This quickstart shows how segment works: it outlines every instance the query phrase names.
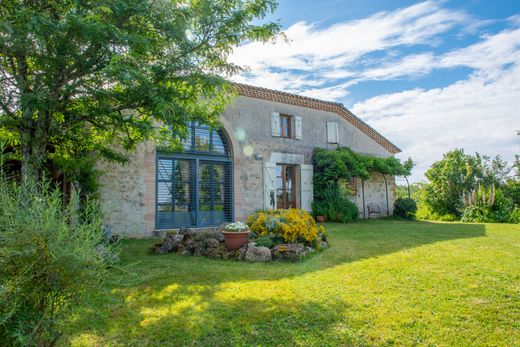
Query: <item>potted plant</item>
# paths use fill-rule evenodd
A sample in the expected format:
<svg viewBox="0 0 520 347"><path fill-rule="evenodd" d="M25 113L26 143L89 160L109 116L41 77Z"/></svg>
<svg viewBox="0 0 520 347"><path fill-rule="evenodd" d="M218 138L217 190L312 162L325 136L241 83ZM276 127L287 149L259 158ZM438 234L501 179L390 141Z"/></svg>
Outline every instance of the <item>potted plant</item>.
<svg viewBox="0 0 520 347"><path fill-rule="evenodd" d="M250 231L248 226L241 222L231 223L226 225L221 233L224 235L226 247L229 251L237 250L245 244L248 240L249 235Z"/></svg>

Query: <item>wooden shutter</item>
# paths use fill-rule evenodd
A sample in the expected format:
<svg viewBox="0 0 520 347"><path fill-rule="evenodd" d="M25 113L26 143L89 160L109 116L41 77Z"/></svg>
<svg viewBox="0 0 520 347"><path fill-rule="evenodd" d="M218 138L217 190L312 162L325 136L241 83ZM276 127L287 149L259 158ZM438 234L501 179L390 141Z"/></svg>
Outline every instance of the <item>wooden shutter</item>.
<svg viewBox="0 0 520 347"><path fill-rule="evenodd" d="M338 143L338 123L336 122L327 122L327 142L330 143Z"/></svg>
<svg viewBox="0 0 520 347"><path fill-rule="evenodd" d="M300 167L300 179L301 185L300 189L301 195L301 209L305 210L310 212L312 208L313 196L313 165L302 164Z"/></svg>
<svg viewBox="0 0 520 347"><path fill-rule="evenodd" d="M302 120L300 116L294 116L295 132L295 138L298 139L302 139Z"/></svg>
<svg viewBox="0 0 520 347"><path fill-rule="evenodd" d="M272 136L275 136L280 137L281 135L281 123L280 114L276 112L272 112L271 117L271 130Z"/></svg>
<svg viewBox="0 0 520 347"><path fill-rule="evenodd" d="M276 163L266 162L264 164L264 209L276 209Z"/></svg>

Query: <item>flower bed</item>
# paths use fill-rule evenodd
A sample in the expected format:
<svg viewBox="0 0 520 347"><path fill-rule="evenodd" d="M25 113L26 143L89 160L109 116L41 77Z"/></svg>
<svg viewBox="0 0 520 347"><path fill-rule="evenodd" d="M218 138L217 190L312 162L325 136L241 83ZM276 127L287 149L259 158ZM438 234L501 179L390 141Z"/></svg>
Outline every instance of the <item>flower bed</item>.
<svg viewBox="0 0 520 347"><path fill-rule="evenodd" d="M323 226L317 226L312 217L304 211L295 209L285 210L259 211L249 216L247 224L237 222L219 228L197 231L185 228L178 231L168 233L163 241L153 246L150 252L159 254L174 252L182 255L205 256L213 258L255 261L266 261L287 259L292 260L298 260L317 250L328 247L326 231ZM224 234L241 233L250 230L249 241L243 244L240 248L230 250L229 246L225 241Z"/></svg>

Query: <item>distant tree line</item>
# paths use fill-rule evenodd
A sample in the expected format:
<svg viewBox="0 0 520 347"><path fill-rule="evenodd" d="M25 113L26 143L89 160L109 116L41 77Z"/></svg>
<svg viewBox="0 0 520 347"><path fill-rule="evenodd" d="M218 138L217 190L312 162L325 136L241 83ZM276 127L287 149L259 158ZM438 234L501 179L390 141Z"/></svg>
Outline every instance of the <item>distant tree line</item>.
<svg viewBox="0 0 520 347"><path fill-rule="evenodd" d="M520 222L520 156L516 156L512 164L510 164L499 156L491 157L475 153L475 155L466 154L463 149L455 149L444 154L442 159L434 163L425 173L427 183L415 183L410 186L411 198L417 202L418 206L417 217L421 219L436 220L460 220L466 222L507 222L516 223ZM397 197L408 197L407 186L398 186L396 192Z"/></svg>

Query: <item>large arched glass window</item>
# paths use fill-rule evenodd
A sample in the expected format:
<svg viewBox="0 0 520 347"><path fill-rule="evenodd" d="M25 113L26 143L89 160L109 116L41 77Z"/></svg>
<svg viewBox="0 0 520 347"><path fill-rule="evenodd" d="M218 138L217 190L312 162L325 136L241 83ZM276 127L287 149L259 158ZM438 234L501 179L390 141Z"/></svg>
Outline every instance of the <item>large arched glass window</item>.
<svg viewBox="0 0 520 347"><path fill-rule="evenodd" d="M156 229L173 229L183 227L193 227L216 226L233 220L232 167L231 148L222 129L217 129L204 125L193 123L189 129L189 135L183 142L184 151L172 153L157 153L157 164Z"/></svg>

